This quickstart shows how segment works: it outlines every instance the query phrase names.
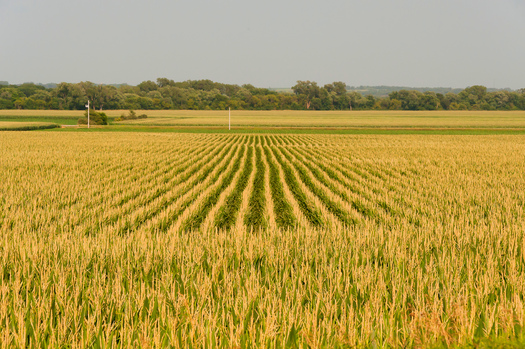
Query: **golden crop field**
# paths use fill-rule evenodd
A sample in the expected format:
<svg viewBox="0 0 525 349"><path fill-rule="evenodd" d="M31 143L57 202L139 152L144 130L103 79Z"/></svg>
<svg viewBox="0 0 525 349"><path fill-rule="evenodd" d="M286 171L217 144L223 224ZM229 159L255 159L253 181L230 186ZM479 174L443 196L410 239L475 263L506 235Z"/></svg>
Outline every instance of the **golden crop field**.
<svg viewBox="0 0 525 349"><path fill-rule="evenodd" d="M231 126L236 127L256 126L261 127L297 127L317 128L321 127L340 128L344 127L359 128L365 127L372 128L525 128L525 111L519 111L303 111L261 111L231 110ZM114 123L117 124L156 126L228 126L228 111L160 110L139 110L136 114L148 114L148 119L130 120ZM39 118L43 121L50 118L59 123L59 119L78 118L84 116L84 111L57 110L0 110L0 119L15 120L19 118ZM106 110L105 113L112 119L129 112L126 110Z"/></svg>
<svg viewBox="0 0 525 349"><path fill-rule="evenodd" d="M288 111L241 111L231 111L231 122L232 126L285 127L306 127L310 128L329 127L333 128L350 127L395 128L525 128L525 111L519 111L419 111ZM228 111L188 111L168 110L166 111L140 111L148 115L147 119L129 120L118 124L162 126L223 126L228 125ZM124 111L109 111L108 115L118 116Z"/></svg>
<svg viewBox="0 0 525 349"><path fill-rule="evenodd" d="M216 348L285 347L318 348L518 345L525 342L525 136L516 135L466 136L433 135L291 135L64 132L3 132L0 136L0 347L194 347Z"/></svg>

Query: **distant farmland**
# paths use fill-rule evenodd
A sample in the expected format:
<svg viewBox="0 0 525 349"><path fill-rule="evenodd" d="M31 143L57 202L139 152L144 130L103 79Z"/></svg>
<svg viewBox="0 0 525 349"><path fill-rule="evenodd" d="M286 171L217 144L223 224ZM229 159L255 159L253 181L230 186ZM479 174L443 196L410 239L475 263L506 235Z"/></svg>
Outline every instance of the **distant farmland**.
<svg viewBox="0 0 525 349"><path fill-rule="evenodd" d="M5 347L45 346L238 347L413 347L521 343L525 321L525 137L518 135L464 136L422 135L212 134L73 132L68 131L6 132L0 133L0 276L0 343ZM512 114L502 124L514 125ZM423 118L427 123L444 122Z"/></svg>
<svg viewBox="0 0 525 349"><path fill-rule="evenodd" d="M323 128L338 129L350 128L365 129L510 129L525 129L525 111L271 111L231 110L231 124L233 128L248 127L292 129L304 128L317 129ZM179 127L228 127L228 111L160 110L137 110L136 114L148 114L148 119L129 120L120 122L113 122L114 125ZM12 121L51 122L61 124L76 124L77 120L84 115L84 111L54 110L0 110L0 121ZM129 112L126 110L106 110L105 112L111 120Z"/></svg>

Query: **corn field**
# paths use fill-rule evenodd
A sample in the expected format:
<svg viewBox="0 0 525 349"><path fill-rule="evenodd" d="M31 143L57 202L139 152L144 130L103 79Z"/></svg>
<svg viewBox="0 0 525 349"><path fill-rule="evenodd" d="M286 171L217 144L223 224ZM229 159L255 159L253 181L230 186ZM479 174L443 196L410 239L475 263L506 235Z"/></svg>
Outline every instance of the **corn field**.
<svg viewBox="0 0 525 349"><path fill-rule="evenodd" d="M478 345L485 343L525 343L525 140L524 136L368 135L249 135L201 134L2 132L0 142L0 348L44 347L103 347L286 348L414 347Z"/></svg>

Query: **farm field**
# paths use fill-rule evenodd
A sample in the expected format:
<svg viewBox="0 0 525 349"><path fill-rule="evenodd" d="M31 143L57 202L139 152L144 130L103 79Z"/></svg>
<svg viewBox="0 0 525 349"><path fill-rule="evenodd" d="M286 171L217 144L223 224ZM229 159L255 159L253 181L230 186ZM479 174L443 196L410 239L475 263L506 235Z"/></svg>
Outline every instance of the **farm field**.
<svg viewBox="0 0 525 349"><path fill-rule="evenodd" d="M477 128L496 128L525 129L525 111L257 111L233 110L231 119L232 127L250 127L307 128L311 129L320 128L424 128L452 129ZM228 126L228 111L157 110L141 110L136 114L148 114L148 119L132 120L114 123L120 125L149 126L162 126L166 127L179 126L207 127ZM0 121L34 121L53 122L61 124L76 124L77 119L84 115L84 111L48 110L0 110ZM118 117L122 114L127 114L127 110L106 110L105 112L111 120Z"/></svg>
<svg viewBox="0 0 525 349"><path fill-rule="evenodd" d="M525 336L525 137L520 135L406 135L214 134L94 132L1 132L0 140L0 345L4 347L49 346L198 347L395 347L524 345ZM523 114L515 113L493 125L476 117L483 127L508 127L522 123Z"/></svg>
<svg viewBox="0 0 525 349"><path fill-rule="evenodd" d="M500 128L525 128L525 111L510 112L476 111L364 111L232 111L232 125L243 126L276 127L302 127L315 128L322 127L341 128L345 127L374 128ZM138 120L126 121L125 124L136 125L169 126L209 126L228 125L228 111L156 111L152 113L146 112L149 118Z"/></svg>
<svg viewBox="0 0 525 349"><path fill-rule="evenodd" d="M57 127L59 125L53 123L45 122L4 122L0 121L0 131L24 130L30 130L49 129Z"/></svg>

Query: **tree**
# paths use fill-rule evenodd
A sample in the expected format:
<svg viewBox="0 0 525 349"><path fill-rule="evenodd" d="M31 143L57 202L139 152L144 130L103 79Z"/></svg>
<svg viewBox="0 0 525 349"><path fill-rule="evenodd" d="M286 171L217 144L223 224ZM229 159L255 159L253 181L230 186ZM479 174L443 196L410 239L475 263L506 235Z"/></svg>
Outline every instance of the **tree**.
<svg viewBox="0 0 525 349"><path fill-rule="evenodd" d="M487 94L487 89L485 86L477 85L466 88L458 94L459 101L463 103L468 106L473 106L479 103L480 104L485 101L485 98Z"/></svg>
<svg viewBox="0 0 525 349"><path fill-rule="evenodd" d="M79 85L82 90L83 90L87 98L91 103L93 109L96 109L95 97L96 98L98 94L98 92L95 84L89 81L85 81L87 82L80 82Z"/></svg>
<svg viewBox="0 0 525 349"><path fill-rule="evenodd" d="M513 108L514 107L512 103L511 102L511 96L510 92L506 91L497 91L495 92L489 93L487 96L487 101L489 105L495 109L502 110L508 110Z"/></svg>
<svg viewBox="0 0 525 349"><path fill-rule="evenodd" d="M204 79L206 80L202 80L188 81L190 87L196 90L206 91L210 91L216 88L216 83L208 79Z"/></svg>
<svg viewBox="0 0 525 349"><path fill-rule="evenodd" d="M69 105L70 99L69 101L70 88L71 84L63 82L59 84L55 90L56 97L58 98L59 104L59 109L69 109Z"/></svg>
<svg viewBox="0 0 525 349"><path fill-rule="evenodd" d="M36 85L33 83L25 83L17 87L26 97L31 97L31 96L39 91L45 90L45 88L44 86Z"/></svg>
<svg viewBox="0 0 525 349"><path fill-rule="evenodd" d="M229 107L236 109L269 110L333 110L364 109L427 110L449 109L454 110L502 110L525 109L525 90L488 92L486 87L479 85L471 86L461 91L450 92L451 89L441 89L442 93L429 92L422 89L414 90L397 90L391 86L388 97L379 97L374 94L365 97L356 91L348 92L346 84L340 81L319 87L316 82L299 80L292 88L293 93L286 91L277 91L266 88L258 88L250 84L238 85L217 83L210 80L192 80L177 82L164 78L159 78L155 81L144 81L137 86L123 84L118 86L97 84L87 81L74 84L64 82L51 87L29 83L18 85L0 86L0 109L61 109L84 110L88 99L94 109L223 109ZM379 91L376 87L371 91Z"/></svg>
<svg viewBox="0 0 525 349"><path fill-rule="evenodd" d="M516 99L517 99L516 103L516 107L517 107L522 110L525 110L525 88L523 88L516 91Z"/></svg>
<svg viewBox="0 0 525 349"><path fill-rule="evenodd" d="M29 99L33 105L34 106L30 109L45 109L50 105L52 98L52 94L44 89L45 90L39 90L30 97L29 98Z"/></svg>
<svg viewBox="0 0 525 349"><path fill-rule="evenodd" d="M367 95L366 98L366 108L369 109L373 109L376 103L376 98L372 95Z"/></svg>
<svg viewBox="0 0 525 349"><path fill-rule="evenodd" d="M69 109L81 110L85 109L85 105L87 101L88 97L83 89L80 84L73 84L70 86L69 97L70 101L69 105Z"/></svg>
<svg viewBox="0 0 525 349"><path fill-rule="evenodd" d="M144 81L137 85L139 88L141 92L146 93L153 91L155 91L158 89L158 85L154 82L149 80L148 81Z"/></svg>
<svg viewBox="0 0 525 349"><path fill-rule="evenodd" d="M421 92L412 90L402 90L398 91L395 91L389 94L389 99L395 99L401 101L401 105L403 110L419 110L421 106L420 99L423 95Z"/></svg>
<svg viewBox="0 0 525 349"><path fill-rule="evenodd" d="M445 110L448 110L451 102L446 98L446 96L441 93L437 93L436 96L438 98L440 106Z"/></svg>
<svg viewBox="0 0 525 349"><path fill-rule="evenodd" d="M14 101L14 105L16 108L17 109L23 109L25 108L26 100L27 102L27 97L20 97Z"/></svg>
<svg viewBox="0 0 525 349"><path fill-rule="evenodd" d="M117 89L113 86L103 85L98 85L93 88L94 92L92 98L93 96L93 108L95 108L95 104L99 109L102 112L103 106L115 101L118 97L118 93Z"/></svg>
<svg viewBox="0 0 525 349"><path fill-rule="evenodd" d="M168 78L158 78L157 80L157 84L159 88L160 88L168 86L175 86L176 83L172 80L166 79Z"/></svg>
<svg viewBox="0 0 525 349"><path fill-rule="evenodd" d="M347 94L347 95L349 99L349 109L351 110L355 109L359 109L361 102L362 98L363 99L362 95L358 92L351 92Z"/></svg>
<svg viewBox="0 0 525 349"><path fill-rule="evenodd" d="M334 92L337 96L341 96L346 94L347 93L346 84L342 82L334 82L331 84L327 84L323 87L329 92Z"/></svg>
<svg viewBox="0 0 525 349"><path fill-rule="evenodd" d="M333 97L325 88L321 88L319 93L320 105L315 109L318 110L329 110L333 109Z"/></svg>
<svg viewBox="0 0 525 349"><path fill-rule="evenodd" d="M333 105L335 109L342 110L349 109L350 107L350 99L349 95L345 93L346 94L340 95L336 95L332 97L333 99Z"/></svg>
<svg viewBox="0 0 525 349"><path fill-rule="evenodd" d="M320 89L316 82L304 81L297 81L296 85L292 87L293 92L302 100L306 108L309 109L314 98L320 98Z"/></svg>
<svg viewBox="0 0 525 349"><path fill-rule="evenodd" d="M402 108L402 104L400 100L396 99L390 99L389 108L391 110L401 110Z"/></svg>
<svg viewBox="0 0 525 349"><path fill-rule="evenodd" d="M158 92L160 92L164 99L168 99L171 106L176 109L188 109L187 105L189 92L189 90L178 87L173 86L166 86L159 88Z"/></svg>
<svg viewBox="0 0 525 349"><path fill-rule="evenodd" d="M439 99L436 94L436 93L430 91L426 91L421 97L420 95L420 109L427 110L436 110L439 108L440 104Z"/></svg>
<svg viewBox="0 0 525 349"><path fill-rule="evenodd" d="M15 107L15 101L23 97L23 93L16 88L14 87L7 87L0 89L0 109L11 109Z"/></svg>

